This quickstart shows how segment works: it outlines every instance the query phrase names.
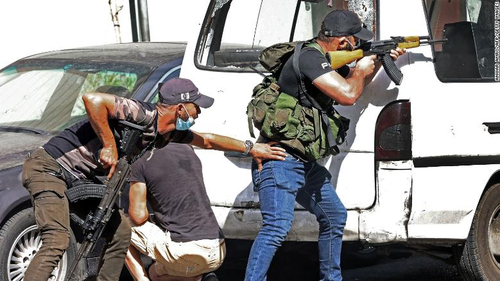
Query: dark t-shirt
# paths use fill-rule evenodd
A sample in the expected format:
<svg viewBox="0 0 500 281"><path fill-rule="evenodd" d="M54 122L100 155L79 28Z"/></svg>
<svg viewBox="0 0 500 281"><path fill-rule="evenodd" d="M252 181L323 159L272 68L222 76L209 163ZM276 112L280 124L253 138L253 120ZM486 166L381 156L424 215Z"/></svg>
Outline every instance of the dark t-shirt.
<svg viewBox="0 0 500 281"><path fill-rule="evenodd" d="M210 202L204 185L201 162L194 152L191 146L183 144L170 143L161 149L156 149L147 153L132 165L130 182L140 182L146 184L147 190L147 199L153 209L157 223L163 228L170 232L172 240L178 242L185 242L194 240L223 238L214 214L210 206Z"/></svg>
<svg viewBox="0 0 500 281"><path fill-rule="evenodd" d="M299 69L302 74L302 78L308 94L315 98L319 97L324 100L330 99L312 84L315 79L324 74L333 71L330 64L326 58L318 49L311 47L303 47L300 53L299 62ZM299 90L299 81L293 67L293 54L284 65L279 77L278 82L281 91L298 98ZM336 71L345 78L348 75L350 70L348 66L344 66Z"/></svg>

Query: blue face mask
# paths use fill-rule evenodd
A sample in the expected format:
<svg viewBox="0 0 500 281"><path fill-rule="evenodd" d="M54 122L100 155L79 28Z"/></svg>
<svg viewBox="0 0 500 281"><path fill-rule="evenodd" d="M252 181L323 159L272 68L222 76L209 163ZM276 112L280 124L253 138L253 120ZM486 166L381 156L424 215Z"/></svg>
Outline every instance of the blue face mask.
<svg viewBox="0 0 500 281"><path fill-rule="evenodd" d="M179 116L176 121L176 130L183 131L187 130L195 124L195 122L194 118L190 116L187 110L184 105L181 104L186 112L188 116L188 120L186 121L184 120Z"/></svg>

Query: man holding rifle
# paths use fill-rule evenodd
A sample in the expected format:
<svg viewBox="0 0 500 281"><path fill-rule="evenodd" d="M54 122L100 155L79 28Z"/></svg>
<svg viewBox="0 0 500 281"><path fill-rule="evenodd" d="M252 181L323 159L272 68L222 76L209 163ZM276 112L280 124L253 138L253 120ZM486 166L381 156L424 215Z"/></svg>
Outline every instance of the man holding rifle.
<svg viewBox="0 0 500 281"><path fill-rule="evenodd" d="M253 244L248 261L245 278L246 281L258 281L265 280L267 272L276 251L285 239L292 225L295 201L316 216L319 226L318 246L320 267L319 280L342 280L340 268L340 257L343 232L347 217L347 212L331 183L331 176L328 170L302 152L308 144L301 144L302 151L297 143L287 143L285 139L270 139L264 136L262 131L257 143L279 143L278 146L285 148L287 153L285 161L266 161L262 166L255 162L252 166L252 175L255 188L259 193L261 211L263 218L263 226ZM362 27L362 23L355 13L347 10L335 10L326 16L317 37L305 43L302 49L296 47L295 53L286 61L277 78L280 96L285 93L301 101L301 105L322 112L330 111L334 103L345 105L353 105L363 93L364 86L370 82L381 65L376 59L375 55L361 58L352 69L346 65L333 71L330 61L325 57L328 52L344 50L352 51L360 40L368 41L372 39L374 33ZM328 123L328 131L323 124L314 123L313 128L323 128L326 135L331 131L330 122L322 117L317 120ZM405 52L398 48L391 51L390 56L395 60ZM303 104L300 96L310 96L311 107ZM316 153L309 153L324 156L316 146ZM329 142L330 146L337 145Z"/></svg>
<svg viewBox="0 0 500 281"><path fill-rule="evenodd" d="M117 146L118 140L113 133L120 129L116 121L123 120L145 127L145 131L136 145L135 155L140 155L146 151L153 153L155 149L160 148L171 142L189 143L207 149L228 150L251 154L259 164L265 159L282 160L285 154L282 149L263 144L253 144L226 137L208 133L198 133L188 130L200 113L200 107L207 108L213 104L213 99L200 93L195 85L188 79L174 78L162 85L159 94L159 101L156 105L103 93L87 93L83 97L89 120L80 122L68 128L50 140L42 147L29 154L23 167L23 184L31 194L37 224L40 231L43 243L28 267L24 279L28 281L47 280L53 270L57 265L69 244L70 234L69 205L64 191L71 186L71 182L81 179L93 180L97 176L107 175L109 180L115 171L119 155ZM106 238L106 244L100 265L97 280L118 280L130 240L130 226L121 211L113 214L102 235Z"/></svg>

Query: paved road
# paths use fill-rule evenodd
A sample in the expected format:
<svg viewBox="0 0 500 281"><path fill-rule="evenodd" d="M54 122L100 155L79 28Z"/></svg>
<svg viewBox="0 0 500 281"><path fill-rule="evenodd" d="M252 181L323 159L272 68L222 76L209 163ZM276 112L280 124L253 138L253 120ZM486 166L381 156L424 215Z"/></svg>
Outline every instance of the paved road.
<svg viewBox="0 0 500 281"><path fill-rule="evenodd" d="M393 259L385 258L375 265L365 267L351 268L344 270L343 273L344 280L349 281L404 281L428 281L432 280L455 281L459 281L463 280L459 275L455 266L419 253L416 253L406 258Z"/></svg>
<svg viewBox="0 0 500 281"><path fill-rule="evenodd" d="M426 255L418 253L399 252L377 259L362 259L358 256L353 254L349 244L344 244L342 263L342 274L345 281L462 281L455 266L438 259L432 258ZM268 274L268 281L311 281L318 280L317 243L298 243L286 242L276 254ZM252 241L227 240L227 256L222 266L215 272L221 281L240 281L244 279L244 273ZM132 281L125 268L119 281Z"/></svg>
<svg viewBox="0 0 500 281"><path fill-rule="evenodd" d="M423 281L433 280L456 281L462 280L455 267L441 260L417 253L402 253L380 259L376 264L368 266L362 261L356 259L351 255L344 255L342 263L343 271L343 277L345 281L383 281L387 280L394 281ZM308 281L318 280L318 267L316 243L287 243L279 250L273 261L268 276L268 281ZM220 281L234 281L243 280L249 250L251 245L251 241L230 241L226 242L228 247L227 257L222 267L216 272Z"/></svg>

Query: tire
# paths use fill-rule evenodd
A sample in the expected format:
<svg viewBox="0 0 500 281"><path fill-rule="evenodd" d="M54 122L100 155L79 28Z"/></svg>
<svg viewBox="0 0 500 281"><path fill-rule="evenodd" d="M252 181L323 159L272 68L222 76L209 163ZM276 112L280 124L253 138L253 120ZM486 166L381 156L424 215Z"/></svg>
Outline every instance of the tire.
<svg viewBox="0 0 500 281"><path fill-rule="evenodd" d="M75 203L85 199L94 198L101 199L104 195L106 192L106 185L92 184L82 184L69 189L66 191L66 195L70 203Z"/></svg>
<svg viewBox="0 0 500 281"><path fill-rule="evenodd" d="M41 244L41 240L39 234L35 221L33 210L30 208L22 210L11 217L2 227L0 231L0 280L8 281L21 280L28 266ZM76 251L76 242L73 234L71 234L70 244L67 250L59 264L53 271L50 281L62 281L65 277L71 261L74 259Z"/></svg>
<svg viewBox="0 0 500 281"><path fill-rule="evenodd" d="M468 237L464 244L454 248L456 260L459 270L464 280L500 280L500 188L500 184L495 184L488 189L483 195L474 216L470 232Z"/></svg>

